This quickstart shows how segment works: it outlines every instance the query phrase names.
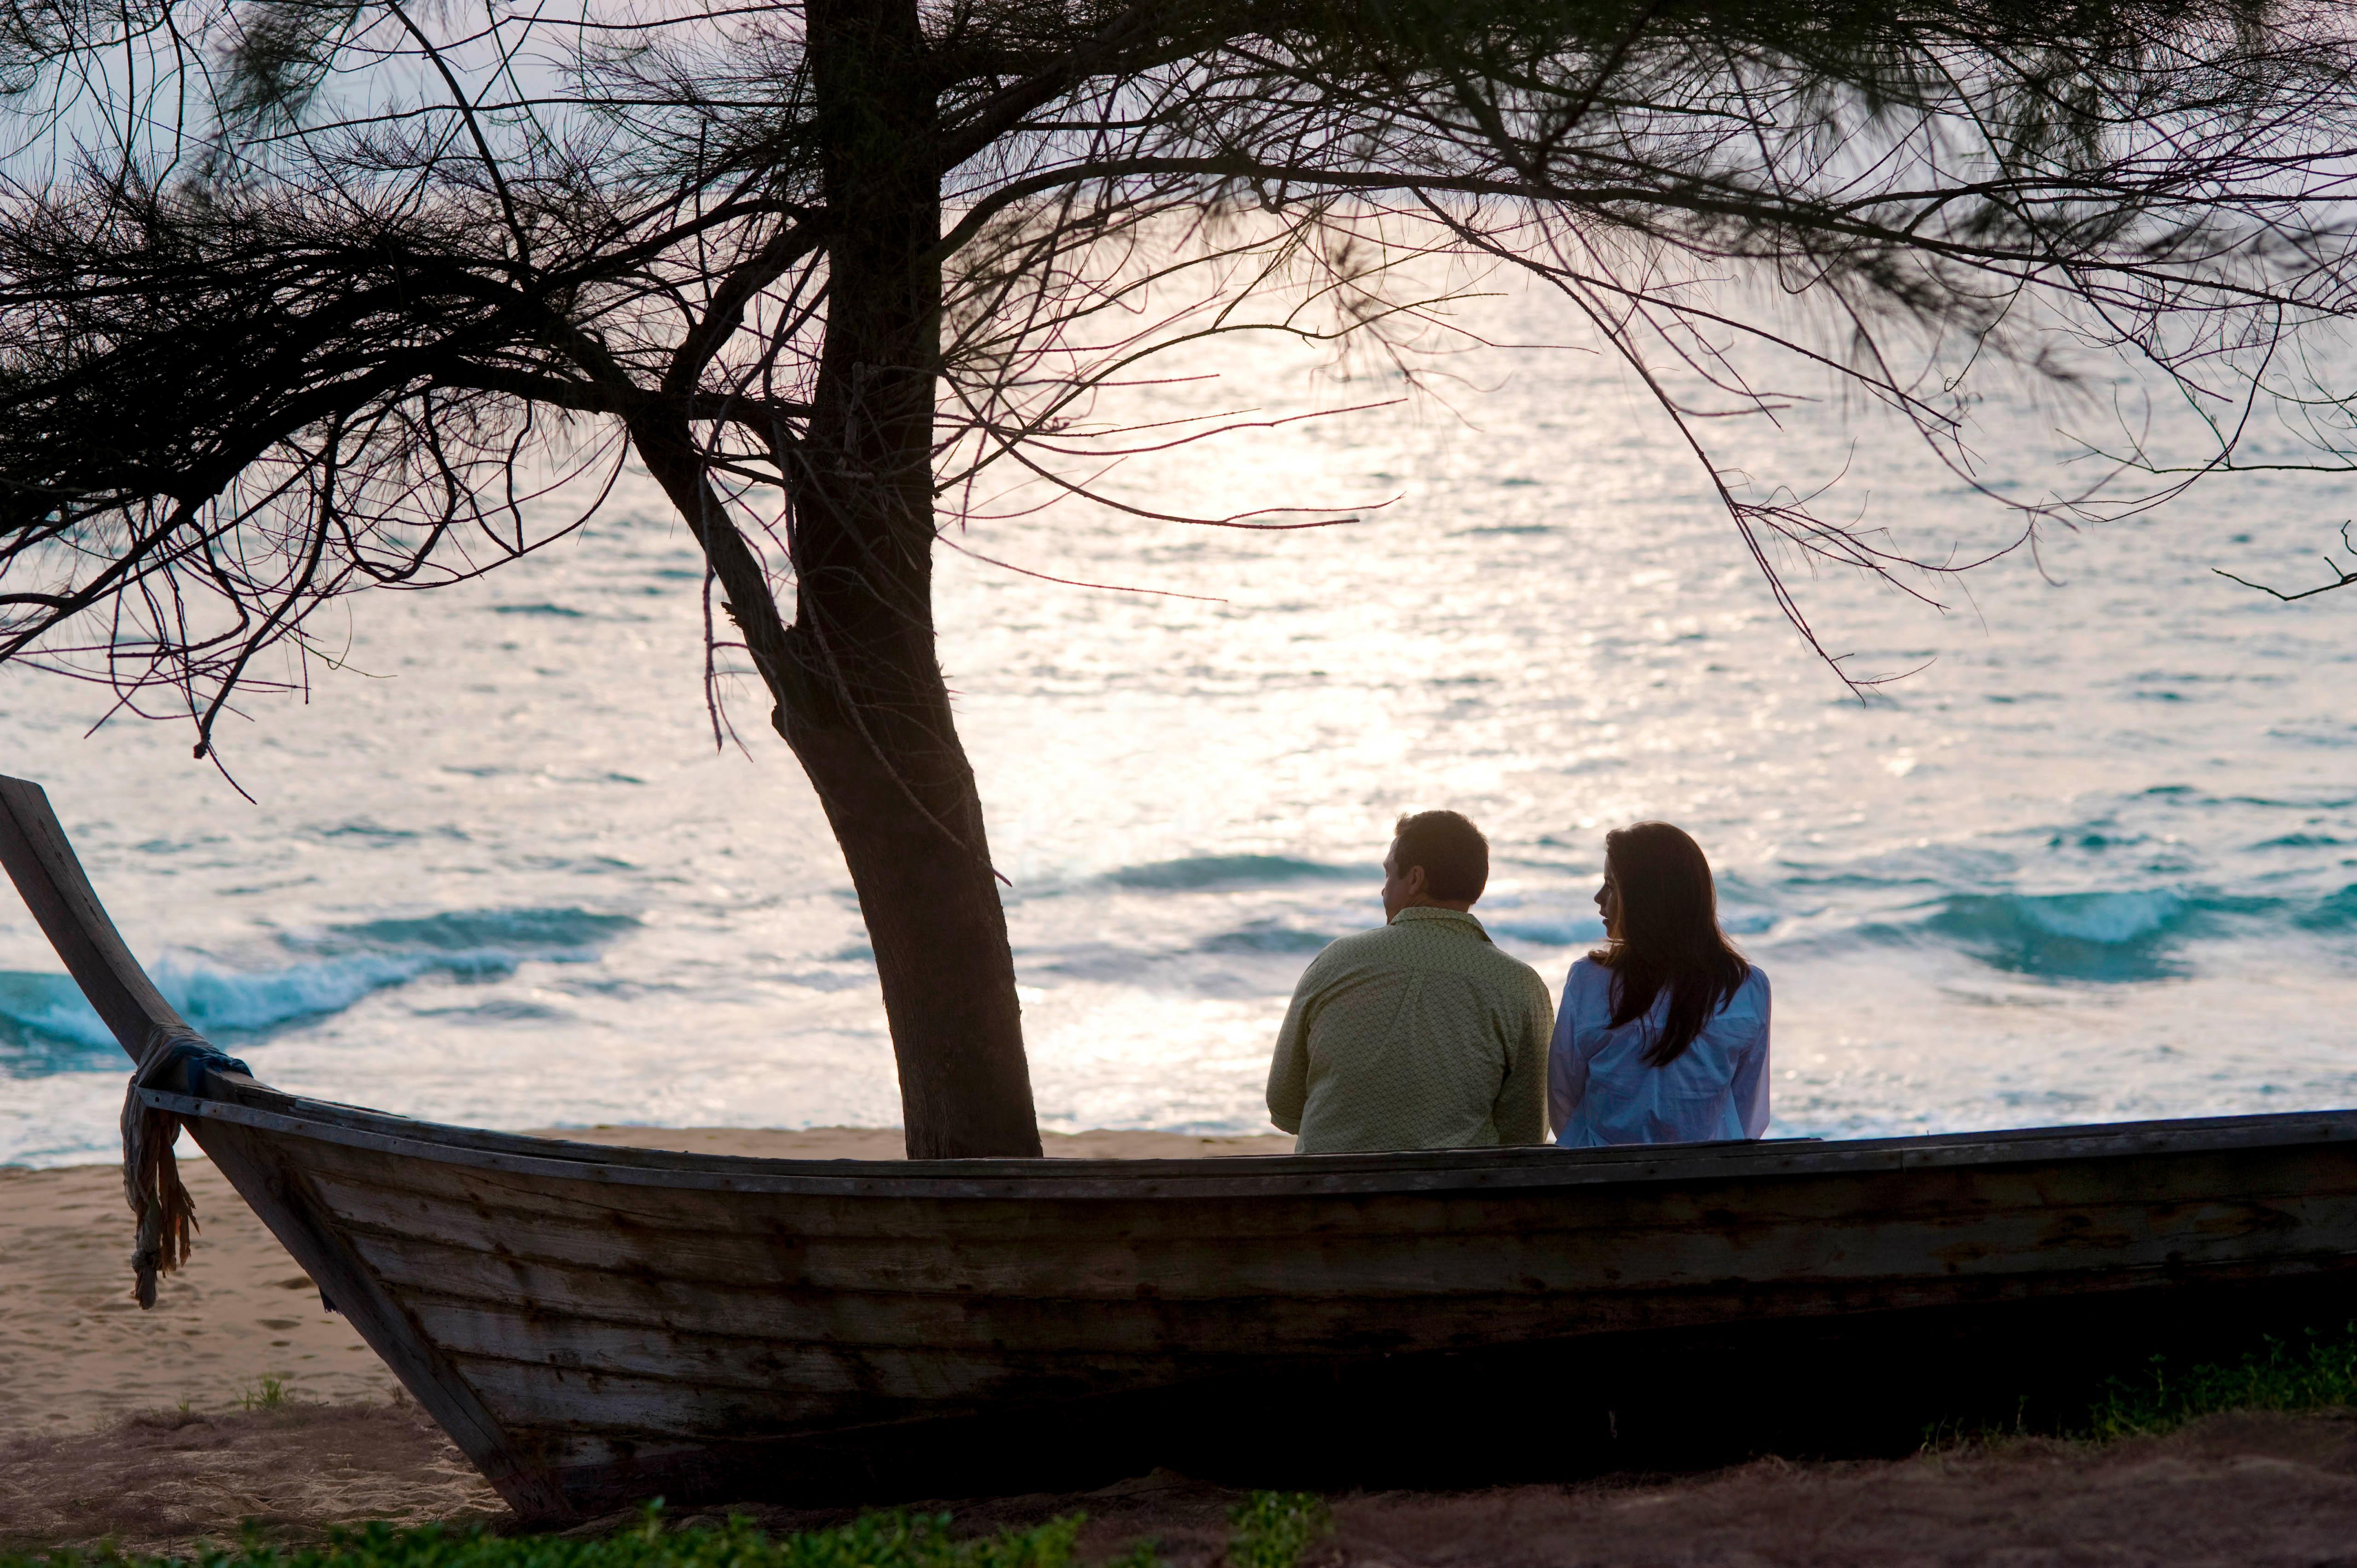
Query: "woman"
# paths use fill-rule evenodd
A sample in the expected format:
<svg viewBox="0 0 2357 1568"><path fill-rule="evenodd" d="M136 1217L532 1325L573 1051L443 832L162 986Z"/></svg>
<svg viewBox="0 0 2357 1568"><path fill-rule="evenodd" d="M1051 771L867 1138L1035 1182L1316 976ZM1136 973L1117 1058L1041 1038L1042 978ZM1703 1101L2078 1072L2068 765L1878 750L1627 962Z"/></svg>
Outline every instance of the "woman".
<svg viewBox="0 0 2357 1568"><path fill-rule="evenodd" d="M1549 1055L1550 1105L1558 1144L1567 1147L1760 1138L1769 1123L1770 991L1766 976L1734 950L1717 926L1713 877L1705 854L1689 835L1669 823L1647 822L1607 834L1605 878L1597 897L1608 943L1573 964L1565 986Z"/></svg>

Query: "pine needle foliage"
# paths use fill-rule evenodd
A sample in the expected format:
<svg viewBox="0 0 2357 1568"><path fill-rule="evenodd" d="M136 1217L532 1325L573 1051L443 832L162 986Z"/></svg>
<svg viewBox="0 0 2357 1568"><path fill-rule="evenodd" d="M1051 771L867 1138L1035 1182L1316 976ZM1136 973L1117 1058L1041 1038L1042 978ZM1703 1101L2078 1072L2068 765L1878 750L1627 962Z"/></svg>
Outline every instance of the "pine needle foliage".
<svg viewBox="0 0 2357 1568"><path fill-rule="evenodd" d="M329 653L307 637L312 612L344 593L457 582L547 543L580 519L517 491L517 477L680 445L679 499L774 699L825 712L865 696L835 661L792 645L768 598L805 573L797 480L829 441L819 388L866 224L928 226L898 300L920 324L927 530L1067 499L1137 511L1097 481L1126 453L1211 431L1146 433L1095 415L1159 351L1245 332L1358 345L1412 371L1446 326L1450 290L1415 270L1436 258L1530 272L1635 367L1803 630L1784 580L1795 561L1876 574L1926 597L1957 567L1713 457L1716 420L1775 418L1818 373L1896 413L2018 530L2139 510L2239 460L2250 432L2279 414L2327 467L2355 450L2341 370L2309 354L2352 315L2349 154L2357 147L2357 22L2329 0L905 0L901 5L600 0L473 12L373 0L202 0L191 6L8 0L0 30L13 179L0 187L0 655L108 682L137 709L191 717L202 746L240 684L285 685ZM2100 477L2072 496L2015 496L1968 439L1978 383L2008 368L2073 383L2115 366L2206 434L2176 463L2096 419ZM899 220L865 209L849 177L890 166L915 193Z"/></svg>

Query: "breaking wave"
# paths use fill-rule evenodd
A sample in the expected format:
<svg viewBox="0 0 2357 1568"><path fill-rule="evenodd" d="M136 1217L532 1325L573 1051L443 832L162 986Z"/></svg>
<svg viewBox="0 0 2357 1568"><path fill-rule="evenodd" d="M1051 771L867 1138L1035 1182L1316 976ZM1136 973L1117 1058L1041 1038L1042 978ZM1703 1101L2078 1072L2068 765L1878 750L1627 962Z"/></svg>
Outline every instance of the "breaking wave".
<svg viewBox="0 0 2357 1568"><path fill-rule="evenodd" d="M1953 895L1936 902L1923 919L1910 925L1876 924L1863 931L1871 940L1916 943L1931 940L1950 944L1996 969L2025 974L2103 982L2154 981L2184 972L2180 948L2188 940L2221 932L2227 923L2291 914L2298 923L2308 923L2281 900L2162 889L2044 895L2004 894Z"/></svg>
<svg viewBox="0 0 2357 1568"><path fill-rule="evenodd" d="M2298 917L2298 924L2310 930L2331 931L2357 929L2357 884L2353 884L2321 900Z"/></svg>
<svg viewBox="0 0 2357 1568"><path fill-rule="evenodd" d="M417 918L373 920L281 939L297 961L279 967L249 970L226 967L204 959L167 953L149 969L164 996L199 1031L224 1036L250 1034L345 1010L372 993L436 972L468 980L501 979L527 961L588 961L597 948L639 924L630 917L562 908L452 912ZM114 1041L69 976L56 973L0 971L0 1032L67 1045L112 1048Z"/></svg>

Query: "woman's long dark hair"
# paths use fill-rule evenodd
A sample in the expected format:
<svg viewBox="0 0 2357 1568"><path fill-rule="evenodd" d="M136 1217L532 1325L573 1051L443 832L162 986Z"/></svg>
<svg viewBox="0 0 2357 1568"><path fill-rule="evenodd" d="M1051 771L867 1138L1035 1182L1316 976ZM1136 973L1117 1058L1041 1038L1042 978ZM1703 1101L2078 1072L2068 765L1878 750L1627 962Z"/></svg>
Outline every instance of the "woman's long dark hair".
<svg viewBox="0 0 2357 1568"><path fill-rule="evenodd" d="M1731 1001L1750 972L1750 966L1728 941L1717 924L1714 879L1703 851L1691 836L1671 823L1642 822L1607 833L1606 869L1617 889L1620 919L1606 946L1588 956L1612 972L1612 1027L1645 1017L1665 985L1672 994L1663 1029L1648 1042L1641 1058L1651 1067L1665 1066L1684 1054L1709 1019Z"/></svg>

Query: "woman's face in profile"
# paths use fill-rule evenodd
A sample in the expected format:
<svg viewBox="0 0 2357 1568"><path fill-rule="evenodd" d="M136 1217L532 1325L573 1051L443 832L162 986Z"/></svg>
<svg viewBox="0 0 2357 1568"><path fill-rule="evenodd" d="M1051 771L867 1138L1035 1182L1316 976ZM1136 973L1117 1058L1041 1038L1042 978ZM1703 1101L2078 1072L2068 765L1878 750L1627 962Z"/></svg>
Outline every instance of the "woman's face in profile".
<svg viewBox="0 0 2357 1568"><path fill-rule="evenodd" d="M1619 891L1613 871L1608 860L1601 884L1595 897L1595 902L1604 923L1608 939L1617 939L1620 910Z"/></svg>

